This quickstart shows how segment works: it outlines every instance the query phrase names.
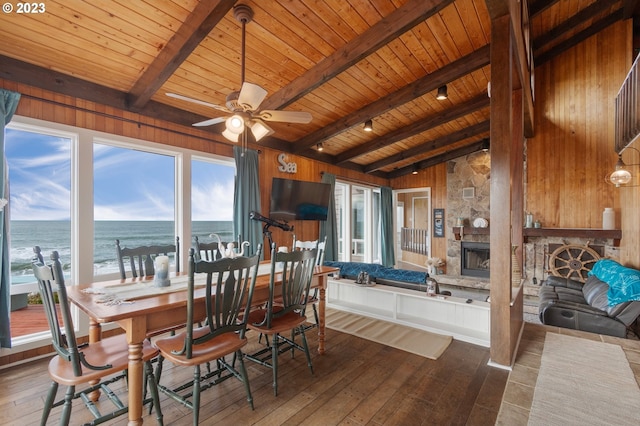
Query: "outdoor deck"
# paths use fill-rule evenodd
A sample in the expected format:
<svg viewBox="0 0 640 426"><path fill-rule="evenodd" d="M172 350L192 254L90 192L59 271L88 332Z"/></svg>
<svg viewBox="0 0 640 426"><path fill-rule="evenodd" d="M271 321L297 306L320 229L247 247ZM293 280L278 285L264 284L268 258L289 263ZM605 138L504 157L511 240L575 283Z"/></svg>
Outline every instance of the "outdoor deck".
<svg viewBox="0 0 640 426"><path fill-rule="evenodd" d="M23 336L34 333L48 330L49 327L44 310L44 306L41 304L30 304L25 308L11 312L10 320L11 322L11 334L12 338Z"/></svg>

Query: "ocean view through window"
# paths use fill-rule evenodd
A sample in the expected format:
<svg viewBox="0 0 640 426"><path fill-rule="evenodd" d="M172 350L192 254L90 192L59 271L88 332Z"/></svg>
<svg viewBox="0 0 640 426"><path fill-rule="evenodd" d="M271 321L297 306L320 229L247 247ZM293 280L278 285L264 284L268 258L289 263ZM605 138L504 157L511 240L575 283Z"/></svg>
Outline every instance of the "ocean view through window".
<svg viewBox="0 0 640 426"><path fill-rule="evenodd" d="M8 209L10 218L11 297L29 298L29 306L38 292L31 267L34 245L40 246L46 262L54 249L59 252L68 285L117 278L118 272L116 238L125 246L172 244L179 235L183 262L192 244L194 235L201 241L213 240L211 234L218 234L224 241L233 239L233 210L235 167L233 159L172 146L118 136L16 116L6 129L5 140L10 186ZM35 331L35 335L23 336L11 340L15 348L40 342L47 345L51 338ZM79 321L79 332L87 332L88 322Z"/></svg>
<svg viewBox="0 0 640 426"><path fill-rule="evenodd" d="M69 237L70 233L70 221L40 221L18 220L12 222L12 239L11 243L12 265L11 271L12 283L20 283L35 282L31 267L31 260L34 254L32 250L36 235L43 254L47 257L52 250L58 250L65 271L69 271L70 247ZM102 273L113 273L118 272L114 235L122 235L121 242L122 246L132 246L161 244L174 238L174 225L172 221L95 221L95 241L94 268ZM192 226L192 233L202 241L208 241L210 233L216 233L229 240L233 237L233 221L193 221ZM183 249L188 250L190 245L186 244ZM66 246L60 244L66 239Z"/></svg>

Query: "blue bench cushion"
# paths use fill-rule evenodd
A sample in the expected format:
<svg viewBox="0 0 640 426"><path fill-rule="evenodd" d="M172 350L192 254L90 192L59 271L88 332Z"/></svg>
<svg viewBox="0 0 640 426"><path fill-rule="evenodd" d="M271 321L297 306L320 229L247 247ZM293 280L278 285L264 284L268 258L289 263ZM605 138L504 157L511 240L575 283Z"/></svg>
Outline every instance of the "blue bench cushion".
<svg viewBox="0 0 640 426"><path fill-rule="evenodd" d="M340 275L342 278L353 279L355 280L361 271L367 272L372 280L378 282L382 280L396 281L414 283L420 284L425 283L428 276L426 272L415 271L386 267L379 264L352 262L325 261L324 264L328 266L340 268Z"/></svg>

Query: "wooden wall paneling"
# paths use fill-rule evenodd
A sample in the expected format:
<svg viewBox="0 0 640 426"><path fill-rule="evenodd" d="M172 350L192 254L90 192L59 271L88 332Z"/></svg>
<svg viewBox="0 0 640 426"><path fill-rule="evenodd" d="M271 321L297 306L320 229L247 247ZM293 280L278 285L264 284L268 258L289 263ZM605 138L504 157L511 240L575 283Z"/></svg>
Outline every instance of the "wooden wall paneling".
<svg viewBox="0 0 640 426"><path fill-rule="evenodd" d="M527 192L526 209L533 212L535 218L539 218L545 227L598 228L602 227L602 212L605 207L613 207L619 214L621 207L620 191L604 182L605 175L611 172L617 158L613 148L614 98L631 64L630 59L631 50L627 50L630 31L629 22L620 22L536 68L536 116L539 120L534 137L528 140L527 163Z"/></svg>

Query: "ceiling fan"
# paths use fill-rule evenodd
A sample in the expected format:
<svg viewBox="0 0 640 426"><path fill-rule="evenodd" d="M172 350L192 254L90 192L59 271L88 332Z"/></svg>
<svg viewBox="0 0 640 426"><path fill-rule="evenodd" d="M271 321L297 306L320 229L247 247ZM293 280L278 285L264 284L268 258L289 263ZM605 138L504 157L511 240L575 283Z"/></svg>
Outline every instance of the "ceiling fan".
<svg viewBox="0 0 640 426"><path fill-rule="evenodd" d="M263 121L270 121L307 124L312 120L312 116L309 112L297 111L269 110L259 110L260 105L267 95L267 91L258 85L245 81L245 44L246 24L252 20L253 10L247 5L241 4L234 7L234 16L242 25L241 86L240 91L234 91L227 96L225 106L215 104L173 93L166 93L167 96L213 108L232 115L225 117L218 117L192 124L195 126L208 126L225 122L226 128L221 134L231 141L236 142L246 129L250 129L256 141L275 132Z"/></svg>

